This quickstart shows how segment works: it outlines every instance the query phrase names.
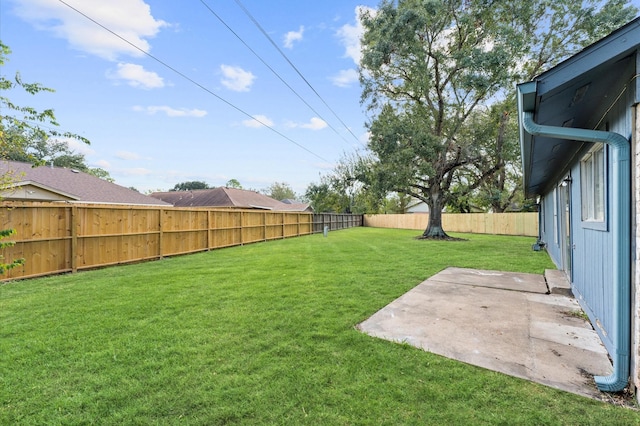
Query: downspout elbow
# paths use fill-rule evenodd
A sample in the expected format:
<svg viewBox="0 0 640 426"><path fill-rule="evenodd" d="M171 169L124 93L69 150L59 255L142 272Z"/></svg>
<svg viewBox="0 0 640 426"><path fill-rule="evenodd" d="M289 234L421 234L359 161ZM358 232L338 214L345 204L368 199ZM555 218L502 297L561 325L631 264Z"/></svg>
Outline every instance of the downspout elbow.
<svg viewBox="0 0 640 426"><path fill-rule="evenodd" d="M613 373L608 376L594 376L595 382L600 390L611 392L621 391L627 386L629 378L630 342L631 326L630 321L631 309L630 242L627 240L631 234L630 215L631 206L630 149L629 141L621 135L614 132L541 125L534 122L533 112L522 112L522 126L531 135L574 141L605 143L612 147L612 193L613 203L611 226L613 246L613 274L615 282L613 293L614 322L611 335L615 352L612 356L613 360Z"/></svg>
<svg viewBox="0 0 640 426"><path fill-rule="evenodd" d="M597 142L604 143L613 147L616 152L622 157L626 157L628 162L630 149L628 140L619 134L614 132L563 127L542 125L534 122L534 117L532 112L523 112L523 117L522 124L525 130L532 135L560 139L587 142Z"/></svg>

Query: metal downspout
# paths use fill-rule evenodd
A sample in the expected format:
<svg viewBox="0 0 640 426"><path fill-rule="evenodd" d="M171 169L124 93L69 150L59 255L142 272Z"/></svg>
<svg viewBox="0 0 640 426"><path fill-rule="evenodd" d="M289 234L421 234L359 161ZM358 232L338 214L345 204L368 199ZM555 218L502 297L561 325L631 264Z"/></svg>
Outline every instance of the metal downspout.
<svg viewBox="0 0 640 426"><path fill-rule="evenodd" d="M629 373L631 320L630 319L631 291L630 280L630 243L629 239L631 234L630 215L631 206L630 169L630 145L627 139L617 133L611 132L572 128L540 125L534 122L533 112L523 112L522 123L525 130L532 135L577 141L605 143L611 147L613 160L612 167L612 203L614 207L612 210L613 257L613 276L616 281L614 287L614 320L612 338L616 354L612 354L613 362L613 373L609 376L594 376L595 382L601 391L615 392L623 390L628 385Z"/></svg>

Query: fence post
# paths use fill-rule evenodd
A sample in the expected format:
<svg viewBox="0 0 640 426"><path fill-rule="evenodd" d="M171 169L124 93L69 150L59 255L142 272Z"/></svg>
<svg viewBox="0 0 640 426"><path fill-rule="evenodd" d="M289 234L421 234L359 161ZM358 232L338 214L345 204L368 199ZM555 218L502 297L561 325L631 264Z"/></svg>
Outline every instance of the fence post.
<svg viewBox="0 0 640 426"><path fill-rule="evenodd" d="M78 252L77 241L77 222L78 224L77 216L78 218L77 209L78 209L76 205L72 205L71 210L71 250L70 256L72 273L77 273L77 256Z"/></svg>
<svg viewBox="0 0 640 426"><path fill-rule="evenodd" d="M163 258L163 226L163 221L164 209L160 207L159 212L158 229L159 233L158 248L159 246L158 258L161 259Z"/></svg>
<svg viewBox="0 0 640 426"><path fill-rule="evenodd" d="M264 212L263 213L263 219L262 217L263 223L262 229L263 231L263 241L267 241L267 215L266 211Z"/></svg>
<svg viewBox="0 0 640 426"><path fill-rule="evenodd" d="M243 233L244 225L244 211L240 211L240 244L241 246L244 245L244 231Z"/></svg>

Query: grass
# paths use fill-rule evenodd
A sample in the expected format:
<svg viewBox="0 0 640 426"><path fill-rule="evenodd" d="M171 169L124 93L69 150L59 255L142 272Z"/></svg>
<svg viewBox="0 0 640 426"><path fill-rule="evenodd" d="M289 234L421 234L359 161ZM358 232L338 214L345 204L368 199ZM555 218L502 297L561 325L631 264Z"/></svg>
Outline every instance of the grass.
<svg viewBox="0 0 640 426"><path fill-rule="evenodd" d="M423 280L448 266L540 273L551 265L546 253L531 251L532 238L462 235L469 241L453 242L417 241L414 231L357 228L331 233L237 247L158 261L0 285L0 424L203 424L533 424L640 424L638 413L440 357L408 346L373 338L354 330L354 326Z"/></svg>

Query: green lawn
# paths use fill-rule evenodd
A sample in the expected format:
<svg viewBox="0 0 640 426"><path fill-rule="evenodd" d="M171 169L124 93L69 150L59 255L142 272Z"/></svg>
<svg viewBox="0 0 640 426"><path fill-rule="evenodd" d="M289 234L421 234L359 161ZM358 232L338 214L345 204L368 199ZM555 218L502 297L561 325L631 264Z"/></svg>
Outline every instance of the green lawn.
<svg viewBox="0 0 640 426"><path fill-rule="evenodd" d="M372 338L357 331L354 326L420 282L448 266L468 267L539 273L552 266L546 254L530 250L535 238L463 235L469 241L435 242L412 239L420 232L363 228L335 232L244 246L126 266L0 285L0 424L204 424L391 424L640 424L640 414L451 360L407 346Z"/></svg>

